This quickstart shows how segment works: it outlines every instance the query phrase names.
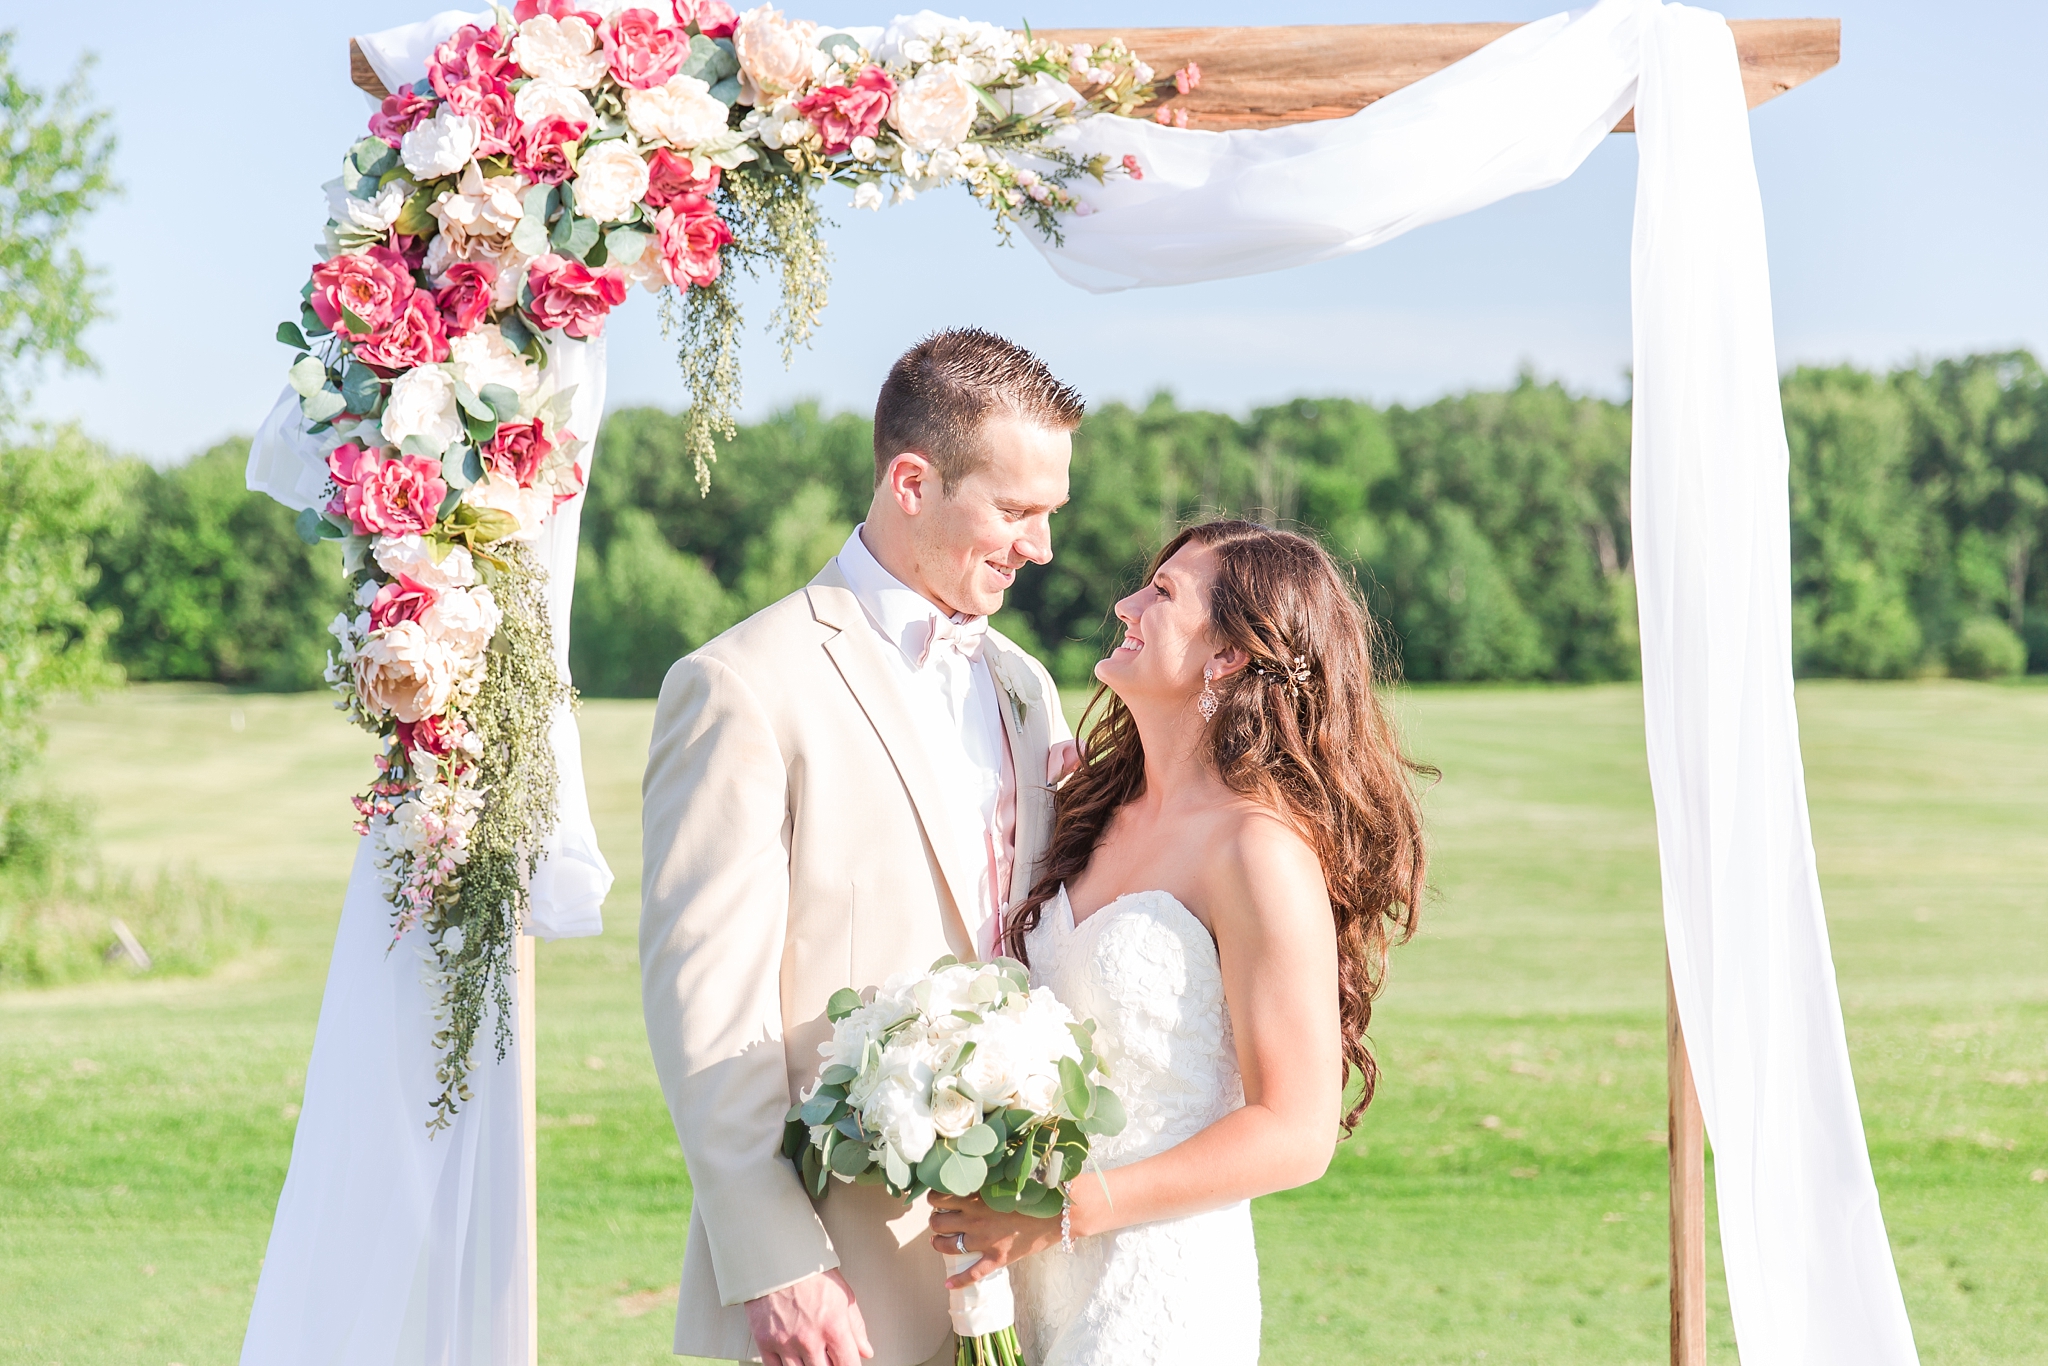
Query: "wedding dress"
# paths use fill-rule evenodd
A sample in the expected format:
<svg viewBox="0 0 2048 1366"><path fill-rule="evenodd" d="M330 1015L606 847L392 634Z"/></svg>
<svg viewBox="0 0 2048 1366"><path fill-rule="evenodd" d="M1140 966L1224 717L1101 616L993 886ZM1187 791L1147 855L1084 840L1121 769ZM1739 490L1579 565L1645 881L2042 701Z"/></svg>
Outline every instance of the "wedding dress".
<svg viewBox="0 0 2048 1366"><path fill-rule="evenodd" d="M1097 1043L1129 1121L1120 1135L1096 1141L1095 1155L1104 1169L1127 1165L1183 1142L1245 1103L1217 952L1208 930L1180 901L1162 890L1120 896L1076 925L1063 888L1026 940L1033 986L1049 986L1076 1015L1098 1021ZM1241 1201L1226 1208L1077 1239L1072 1254L1053 1248L1012 1265L1020 1344L1032 1366L1245 1366L1258 1360L1261 1310L1250 1202Z"/></svg>

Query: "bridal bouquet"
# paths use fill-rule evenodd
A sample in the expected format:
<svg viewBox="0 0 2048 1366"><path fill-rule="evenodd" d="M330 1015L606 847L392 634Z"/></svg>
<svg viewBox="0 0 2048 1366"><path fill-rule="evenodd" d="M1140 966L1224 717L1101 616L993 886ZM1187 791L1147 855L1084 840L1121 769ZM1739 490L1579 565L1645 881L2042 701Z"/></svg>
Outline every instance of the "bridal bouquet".
<svg viewBox="0 0 2048 1366"><path fill-rule="evenodd" d="M1023 964L1007 959L969 965L948 957L923 975L894 977L866 998L848 988L835 994L827 1009L835 1028L817 1078L788 1115L782 1153L796 1163L812 1196L824 1197L832 1179L882 1185L906 1202L931 1189L957 1196L977 1195L992 1208L1046 1218L1062 1214L1065 1186L1083 1170L1093 1136L1118 1134L1126 1123L1122 1104L1102 1080L1105 1071L1093 1045L1095 1024L1077 1019L1047 988L1031 989ZM949 1294L961 1366L1021 1366L1007 1272L1001 1271ZM979 1259L972 1254L945 1259L949 1276Z"/></svg>

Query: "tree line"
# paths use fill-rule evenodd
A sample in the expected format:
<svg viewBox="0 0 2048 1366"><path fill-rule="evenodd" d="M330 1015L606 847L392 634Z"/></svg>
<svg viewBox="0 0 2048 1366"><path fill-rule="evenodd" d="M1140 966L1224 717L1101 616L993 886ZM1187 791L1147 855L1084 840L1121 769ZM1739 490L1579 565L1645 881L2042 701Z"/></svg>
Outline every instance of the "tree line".
<svg viewBox="0 0 2048 1366"><path fill-rule="evenodd" d="M1306 398L1235 417L1182 408L1163 395L1144 406L1104 405L1076 433L1072 504L1056 517L1054 563L1023 573L999 624L1077 684L1117 635L1110 609L1156 547L1187 521L1227 513L1310 530L1347 563L1385 626L1398 670L1411 681L1607 680L1634 677L1637 661L1628 499L1628 406L1526 378L1504 391L1466 393L1416 407ZM1782 382L1791 461L1795 657L1802 674L1879 678L1946 672L1979 678L2048 670L2048 556L2037 553L2048 522L2048 381L2030 353L1949 358L1885 375L1845 367L1795 369ZM673 659L804 582L832 555L867 505L873 480L868 421L802 404L738 431L702 498L681 452L683 417L649 408L615 412L601 431L582 529L571 638L576 683L590 696L650 696ZM241 488L246 441L229 441L171 469L107 458L72 438L51 447L48 459L90 463L97 522L80 534L95 582L84 596L116 662L134 679L201 679L277 690L318 686L341 580L335 547L302 545L286 510Z"/></svg>

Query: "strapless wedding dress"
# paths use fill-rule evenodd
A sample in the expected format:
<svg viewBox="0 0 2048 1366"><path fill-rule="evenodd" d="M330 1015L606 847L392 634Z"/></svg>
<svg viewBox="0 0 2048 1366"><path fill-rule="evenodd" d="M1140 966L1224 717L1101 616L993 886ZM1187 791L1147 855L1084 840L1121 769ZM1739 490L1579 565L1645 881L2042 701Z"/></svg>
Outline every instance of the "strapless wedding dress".
<svg viewBox="0 0 2048 1366"><path fill-rule="evenodd" d="M1097 1044L1129 1119L1121 1135L1097 1140L1095 1154L1106 1170L1135 1162L1181 1143L1245 1103L1216 947L1205 926L1174 897L1160 890L1129 894L1101 908L1077 926L1064 888L1050 903L1027 941L1033 986L1048 985L1076 1015L1098 1021ZM1225 1208L1078 1239L1073 1254L1053 1248L1012 1266L1020 1342L1030 1366L1248 1366L1258 1360L1261 1311L1249 1201Z"/></svg>

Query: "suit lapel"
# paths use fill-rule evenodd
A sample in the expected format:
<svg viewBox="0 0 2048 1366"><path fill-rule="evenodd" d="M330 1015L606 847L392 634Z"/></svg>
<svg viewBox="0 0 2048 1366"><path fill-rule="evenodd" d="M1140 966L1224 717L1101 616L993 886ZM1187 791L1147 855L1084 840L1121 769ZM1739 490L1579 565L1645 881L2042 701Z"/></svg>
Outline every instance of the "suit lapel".
<svg viewBox="0 0 2048 1366"><path fill-rule="evenodd" d="M824 648L872 725L907 790L951 895L954 927L962 944L974 943L964 918L964 908L977 904L982 871L982 844L975 829L963 822L946 797L886 650L891 648L881 640L833 562L827 564L806 590L816 619L838 631L824 642Z"/></svg>
<svg viewBox="0 0 2048 1366"><path fill-rule="evenodd" d="M1046 782L1046 757L1050 741L1049 701L1040 696L1036 675L1015 646L991 633L985 646L998 689L998 700L1017 783L1015 854L1008 903L1013 906L1028 896L1048 832L1050 792ZM1018 715L1018 702L1025 708L1021 721Z"/></svg>

